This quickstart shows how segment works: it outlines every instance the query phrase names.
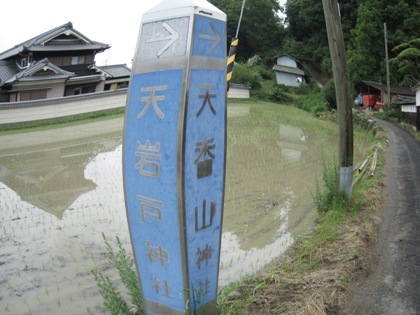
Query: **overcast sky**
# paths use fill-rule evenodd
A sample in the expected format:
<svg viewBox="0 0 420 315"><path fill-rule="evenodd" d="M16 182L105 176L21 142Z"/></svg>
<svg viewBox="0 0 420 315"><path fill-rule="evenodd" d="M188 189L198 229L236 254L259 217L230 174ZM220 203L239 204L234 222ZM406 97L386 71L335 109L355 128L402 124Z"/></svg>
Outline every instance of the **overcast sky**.
<svg viewBox="0 0 420 315"><path fill-rule="evenodd" d="M22 0L17 2L11 1L2 1L2 16L0 20L0 52L7 50L18 44L49 30L69 22L73 22L73 28L93 40L111 45L110 49L96 55L97 65L125 64L130 67L134 54L142 14L164 0L118 0L114 1L94 0L72 0L68 1L46 0Z"/></svg>
<svg viewBox="0 0 420 315"><path fill-rule="evenodd" d="M130 67L134 52L142 14L163 0L118 0L114 1L92 0L72 0L68 1L46 0L24 0L22 1L2 1L2 16L0 20L0 52L7 50L18 44L49 30L62 25L70 21L75 29L90 39L111 45L110 49L96 55L97 65L112 64L126 64Z"/></svg>

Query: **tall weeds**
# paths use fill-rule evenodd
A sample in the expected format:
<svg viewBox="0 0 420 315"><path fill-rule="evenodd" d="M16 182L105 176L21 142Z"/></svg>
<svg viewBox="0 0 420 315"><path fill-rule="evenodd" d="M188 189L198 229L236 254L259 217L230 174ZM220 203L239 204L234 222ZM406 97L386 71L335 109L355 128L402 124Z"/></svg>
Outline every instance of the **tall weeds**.
<svg viewBox="0 0 420 315"><path fill-rule="evenodd" d="M92 270L92 273L100 290L101 295L104 299L104 305L111 314L120 315L145 315L143 304L142 297L136 272L134 270L134 262L132 258L128 257L118 237L116 238L118 250L116 252L104 234L103 236L108 254L111 262L119 273L122 282L130 294L131 299L130 304L126 301L124 299L121 294L116 288L109 278L109 277L96 270Z"/></svg>
<svg viewBox="0 0 420 315"><path fill-rule="evenodd" d="M323 186L322 188L318 180L316 183L315 192L313 197L317 210L320 214L325 213L331 210L346 209L346 195L344 191L340 190L339 185L339 176L338 167L335 162L329 162L325 159L323 159L323 174L322 178L323 182Z"/></svg>

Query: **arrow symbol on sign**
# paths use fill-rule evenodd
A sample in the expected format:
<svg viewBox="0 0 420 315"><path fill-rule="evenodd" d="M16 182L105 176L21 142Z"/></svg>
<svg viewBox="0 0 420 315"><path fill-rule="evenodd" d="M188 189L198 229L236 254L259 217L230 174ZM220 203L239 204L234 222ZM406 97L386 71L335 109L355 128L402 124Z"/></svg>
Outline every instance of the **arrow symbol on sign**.
<svg viewBox="0 0 420 315"><path fill-rule="evenodd" d="M211 35L201 34L198 36L202 39L214 41L213 45L211 47L208 51L208 54L211 54L212 52L217 46L220 41L220 36L215 27L213 23L210 23L210 26L214 34L215 35Z"/></svg>
<svg viewBox="0 0 420 315"><path fill-rule="evenodd" d="M169 33L171 35L166 36L162 36L154 38L147 39L145 43L151 43L170 40L166 43L164 47L157 52L157 57L159 57L176 41L179 37L179 33L174 30L170 25L163 21L162 25Z"/></svg>

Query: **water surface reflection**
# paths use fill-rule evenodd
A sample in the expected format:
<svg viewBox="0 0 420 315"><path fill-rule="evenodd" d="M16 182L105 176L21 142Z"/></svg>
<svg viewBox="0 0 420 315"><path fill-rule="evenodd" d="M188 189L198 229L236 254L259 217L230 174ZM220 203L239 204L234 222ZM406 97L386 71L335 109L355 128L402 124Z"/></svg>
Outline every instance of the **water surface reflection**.
<svg viewBox="0 0 420 315"><path fill-rule="evenodd" d="M121 128L112 132L104 133L94 137L74 138L65 142L37 144L37 139L41 136L36 133L26 135L33 138L32 143L34 147L27 147L25 151L20 148L14 152L11 148L4 150L0 156L0 180L19 195L22 200L50 213L61 219L65 210L81 195L96 188L96 184L91 180L86 179L84 175L86 165L99 153L114 150L121 142ZM76 127L59 131L73 133ZM43 132L42 136L49 136Z"/></svg>

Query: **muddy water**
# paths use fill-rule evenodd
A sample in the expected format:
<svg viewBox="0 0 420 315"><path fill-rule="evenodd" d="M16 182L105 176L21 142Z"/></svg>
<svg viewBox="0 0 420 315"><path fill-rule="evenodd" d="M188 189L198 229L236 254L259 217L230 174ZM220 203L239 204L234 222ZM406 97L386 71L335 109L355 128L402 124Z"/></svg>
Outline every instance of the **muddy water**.
<svg viewBox="0 0 420 315"><path fill-rule="evenodd" d="M131 253L123 198L121 152L123 118L113 119L45 130L0 135L0 314L99 314L106 313L90 270L95 267L104 272L119 285L118 278L110 266L101 233L113 240L118 235L127 251ZM285 112L283 107L267 105L236 104L228 108L228 142L225 205L219 284L224 285L262 267L272 259L279 256L307 226L313 222L315 215L312 198L316 179L322 172L321 159L335 154L337 143L336 127L328 123L321 123L310 117L301 118L302 112L293 110ZM362 139L356 142L356 152L364 152L364 144Z"/></svg>

